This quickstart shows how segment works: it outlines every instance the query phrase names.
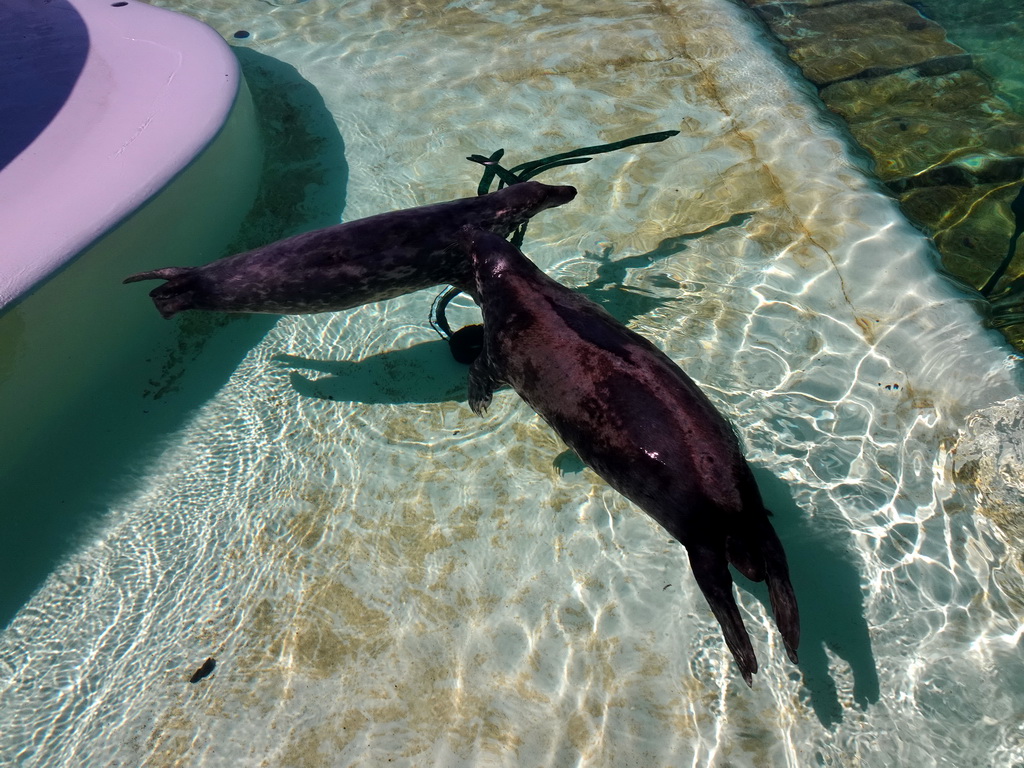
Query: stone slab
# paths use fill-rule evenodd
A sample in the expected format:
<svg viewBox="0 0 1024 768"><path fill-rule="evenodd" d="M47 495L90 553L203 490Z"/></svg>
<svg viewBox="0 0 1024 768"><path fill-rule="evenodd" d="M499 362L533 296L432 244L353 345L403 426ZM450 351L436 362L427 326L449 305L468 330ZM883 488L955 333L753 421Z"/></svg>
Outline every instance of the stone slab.
<svg viewBox="0 0 1024 768"><path fill-rule="evenodd" d="M858 77L871 77L910 68L921 68L927 75L967 68L971 63L970 56L961 48L949 42L942 27L920 15L914 8L897 0L867 0L805 8L790 5L773 7L773 12L760 11L772 31L788 48L790 56L802 69L806 77L819 86Z"/></svg>

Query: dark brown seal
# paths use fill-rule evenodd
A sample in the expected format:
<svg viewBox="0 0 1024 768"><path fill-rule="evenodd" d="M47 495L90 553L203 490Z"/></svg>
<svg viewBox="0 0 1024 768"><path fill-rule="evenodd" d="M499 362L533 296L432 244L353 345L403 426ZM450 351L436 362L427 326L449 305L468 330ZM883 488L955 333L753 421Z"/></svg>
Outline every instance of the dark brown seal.
<svg viewBox="0 0 1024 768"><path fill-rule="evenodd" d="M800 622L785 555L734 432L702 391L674 362L647 340L622 325L594 303L546 276L513 245L490 233L467 227L460 239L471 258L484 324L483 350L470 369L469 404L478 415L488 406L495 387L508 383L590 467L616 489L647 512L686 548L693 573L723 631L727 645L749 685L758 663L734 598L729 562L752 581L767 580L772 608L790 659L796 662Z"/></svg>
<svg viewBox="0 0 1024 768"><path fill-rule="evenodd" d="M164 318L189 309L253 313L306 314L347 309L442 284L454 285L472 292L472 281L467 259L455 243L460 228L468 224L505 236L542 210L564 204L574 198L577 190L570 186L552 186L530 180L485 195L385 213L301 234L197 267L168 267L127 276L125 283L151 279L167 280L149 293Z"/></svg>

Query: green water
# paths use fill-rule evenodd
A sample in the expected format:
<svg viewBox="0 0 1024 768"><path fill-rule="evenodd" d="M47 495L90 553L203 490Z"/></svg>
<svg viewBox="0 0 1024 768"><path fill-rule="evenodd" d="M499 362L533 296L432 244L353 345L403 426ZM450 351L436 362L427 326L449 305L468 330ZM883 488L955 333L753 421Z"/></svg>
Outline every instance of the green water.
<svg viewBox="0 0 1024 768"><path fill-rule="evenodd" d="M937 0L932 0L922 7L932 18L945 28L951 40L972 54L976 66L991 78L998 92L1018 114L1024 114L1024 59L1020 52L1020 41L1024 33L1024 8L1021 4L1002 0L984 0L967 4Z"/></svg>
<svg viewBox="0 0 1024 768"><path fill-rule="evenodd" d="M6 470L0 477L0 493L7 501L0 526L0 625L5 625L60 560L88 539L109 505L136 481L168 435L174 433L191 412L220 388L245 354L272 326L274 317L194 315L162 327L152 348L136 347L114 358L118 363L99 370L62 371L61 381L29 383L34 397L45 400L48 419L37 418L33 431L3 445ZM223 238L231 241L220 255L238 252L304 230L335 223L344 209L347 174L342 140L319 94L292 66L254 51L237 51L259 118L265 164L256 203L239 232L231 231ZM136 251L132 265L146 266L146 241L154 227L166 226L157 211L125 227L108 243L99 245L97 258L113 260L123 251ZM47 287L35 301L48 303L58 322L77 323L74 312L90 313L89 305L68 307L61 282L84 280L76 272ZM103 283L89 276L89 301L123 301L122 272L105 273ZM12 365L18 358L18 340L10 343ZM97 327L96 333L120 334L119 329ZM120 323L138 323L134 317L121 317ZM192 254L175 253L172 258L195 258ZM5 317L7 329L17 317Z"/></svg>

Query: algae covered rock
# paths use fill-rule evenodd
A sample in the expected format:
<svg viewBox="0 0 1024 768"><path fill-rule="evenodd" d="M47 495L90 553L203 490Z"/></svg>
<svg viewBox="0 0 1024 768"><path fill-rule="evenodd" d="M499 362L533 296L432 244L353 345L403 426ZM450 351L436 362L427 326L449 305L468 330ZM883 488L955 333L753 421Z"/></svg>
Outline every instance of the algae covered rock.
<svg viewBox="0 0 1024 768"><path fill-rule="evenodd" d="M1010 208L1022 185L1017 184L994 184L971 187L948 185L913 189L899 197L901 207L906 215L932 236L941 254L943 269L979 291L999 267L1005 256L1015 227L1015 218ZM1019 268L1016 273L1008 272L1007 279L1021 276Z"/></svg>
<svg viewBox="0 0 1024 768"><path fill-rule="evenodd" d="M1007 105L995 96L986 80L976 71L969 70L936 76L921 76L911 70L875 78L854 80L833 84L821 90L821 97L828 107L846 120L854 137L876 160L876 172L883 181L928 176L893 186L898 192L913 186L958 184L970 185L1019 179L1024 153L1024 120L1008 109Z"/></svg>
<svg viewBox="0 0 1024 768"><path fill-rule="evenodd" d="M788 47L790 57L799 65L808 79L820 86L856 77L875 76L914 67L923 74L938 74L971 67L971 58L963 49L949 42L943 29L900 0L865 0L861 2L846 2L815 7L788 4L772 6L772 12L762 5L758 10L773 32Z"/></svg>
<svg viewBox="0 0 1024 768"><path fill-rule="evenodd" d="M968 418L952 451L952 474L958 484L976 489L978 510L1004 530L1011 541L1024 542L1024 480L1021 476L1020 468L1024 462L1024 398L1017 396L977 411Z"/></svg>
<svg viewBox="0 0 1024 768"><path fill-rule="evenodd" d="M1011 343L1024 351L1024 258L1016 257L1016 242L1024 224L1024 202L1020 191L1024 177L1024 119L996 94L987 76L973 68L972 55L947 40L943 28L907 3L896 0L744 0L786 47L807 78L818 86L820 95L827 107L846 121L853 139L874 158L876 174L897 197L906 216L934 239L944 271L990 298L990 325L1000 329Z"/></svg>
<svg viewBox="0 0 1024 768"><path fill-rule="evenodd" d="M1008 112L1007 105L995 97L988 82L976 69L966 69L940 75L922 76L911 69L872 78L855 79L832 84L820 89L820 96L830 108L850 123L877 119L900 111L917 115L928 115L936 113L963 113L980 110L996 116Z"/></svg>

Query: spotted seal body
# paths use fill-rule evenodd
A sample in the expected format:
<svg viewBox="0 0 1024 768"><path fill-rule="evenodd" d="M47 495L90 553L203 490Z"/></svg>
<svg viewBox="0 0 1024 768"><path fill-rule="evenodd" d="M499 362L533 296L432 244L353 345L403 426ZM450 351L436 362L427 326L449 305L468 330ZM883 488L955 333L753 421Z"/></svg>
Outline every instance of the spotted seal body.
<svg viewBox="0 0 1024 768"><path fill-rule="evenodd" d="M254 313L302 314L342 310L441 284L451 284L473 292L468 260L454 242L461 227L470 224L504 236L542 210L564 204L575 197L575 188L528 181L485 195L385 213L301 234L199 267L171 267L139 273L124 279L125 283L151 279L167 280L149 294L165 319L188 309Z"/></svg>
<svg viewBox="0 0 1024 768"><path fill-rule="evenodd" d="M470 256L484 324L483 350L470 369L470 406L479 414L489 405L494 388L508 383L590 467L616 489L647 512L686 548L693 574L723 630L727 644L749 685L758 663L733 596L729 562L752 581L767 580L773 611L790 658L796 663L799 629L797 605L789 579L785 555L733 430L695 383L652 343L622 325L594 303L546 276L510 243L489 233L467 227L460 240Z"/></svg>

